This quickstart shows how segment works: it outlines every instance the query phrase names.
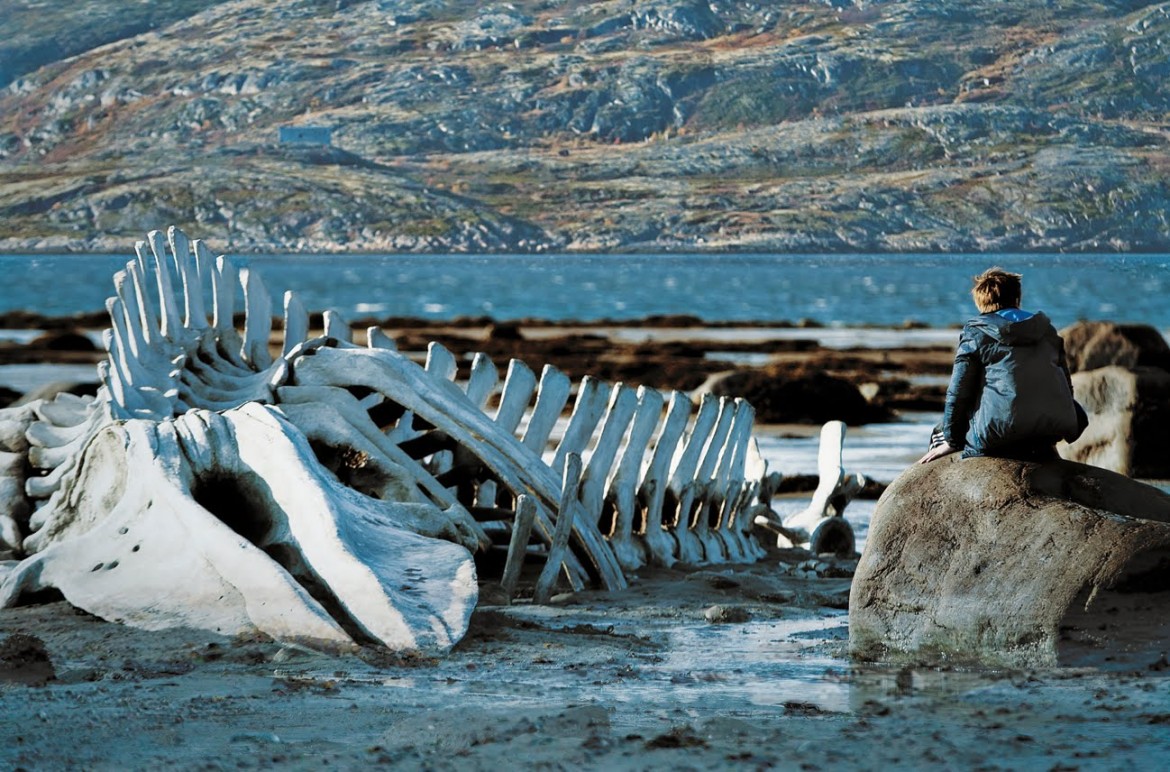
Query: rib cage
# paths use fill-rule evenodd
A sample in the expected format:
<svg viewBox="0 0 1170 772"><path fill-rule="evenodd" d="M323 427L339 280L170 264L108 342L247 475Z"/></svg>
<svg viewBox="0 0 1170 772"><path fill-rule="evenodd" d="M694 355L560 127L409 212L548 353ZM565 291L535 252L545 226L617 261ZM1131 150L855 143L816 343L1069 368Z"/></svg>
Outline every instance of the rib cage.
<svg viewBox="0 0 1170 772"><path fill-rule="evenodd" d="M399 351L380 328L368 329L364 346L357 345L339 314L326 311L323 335L310 338L308 315L293 293L284 294L283 346L271 352L272 302L261 279L171 227L165 239L156 230L136 246L136 258L114 277L116 296L107 302L112 325L105 335L109 358L98 367L103 387L94 402L63 408L40 407L28 435L41 450L26 488L34 506L50 497L79 445L105 420L139 418L163 421L193 409L224 410L252 401L286 409L295 425L297 411L316 400L356 404L379 435L378 446L395 461L414 460L423 471L418 486L441 507L459 503L505 544L527 500L534 504L533 532L553 556L559 552L557 523L568 517L573 529L562 567L572 589L598 584L611 590L627 586L625 573L645 564L752 562L764 554L751 532L755 515L765 512L780 475L769 472L752 436L753 410L745 400L705 395L696 406L686 394L603 382L588 376L576 384L554 367L544 365L538 378L528 364L512 359L503 378L486 354L473 355L467 380L457 381L458 361L445 347L431 342L424 366ZM244 329L235 328L237 284L244 290ZM526 539L511 539L510 565L527 549Z"/></svg>

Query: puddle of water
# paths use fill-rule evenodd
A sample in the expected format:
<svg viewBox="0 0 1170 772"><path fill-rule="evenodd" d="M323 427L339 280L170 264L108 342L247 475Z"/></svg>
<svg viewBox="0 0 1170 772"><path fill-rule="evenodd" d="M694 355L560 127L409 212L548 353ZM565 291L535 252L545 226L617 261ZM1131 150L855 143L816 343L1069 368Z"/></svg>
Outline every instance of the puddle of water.
<svg viewBox="0 0 1170 772"><path fill-rule="evenodd" d="M37 364L22 364L0 365L0 385L19 392L27 392L33 389L54 381L65 381L83 383L96 383L98 378L96 365L90 364Z"/></svg>
<svg viewBox="0 0 1170 772"><path fill-rule="evenodd" d="M773 355L768 353L723 351L707 351L704 358L711 361L720 362L748 367L761 367L770 363L773 359Z"/></svg>
<svg viewBox="0 0 1170 772"><path fill-rule="evenodd" d="M782 707L787 702L813 702L823 710L843 711L848 709L848 688L842 683L825 679L826 674L848 668L847 660L826 654L820 644L845 637L846 615L842 612L823 618L794 621L777 620L755 621L734 625L689 625L671 631L669 647L662 663L644 668L644 679L624 687L629 700L653 698L656 692L659 699L672 702L700 700L709 705L713 689L730 705L753 705L759 707Z"/></svg>
<svg viewBox="0 0 1170 772"><path fill-rule="evenodd" d="M742 624L672 623L663 647L624 655L619 662L551 662L537 667L486 663L473 652L440 661L436 669L415 677L390 677L374 670L340 673L334 670L280 670L274 676L298 682L336 683L346 681L381 685L393 690L396 702L418 706L449 705L454 695L467 710L552 706L576 703L600 703L613 707L612 723L633 731L661 723L661 714L681 710L704 715L783 715L786 703L812 704L825 712L849 712L853 699L846 674L851 665L843 656L847 617L844 611L833 611L816 618L748 621ZM839 650L824 645L829 643L840 643ZM467 661L480 663L473 671Z"/></svg>
<svg viewBox="0 0 1170 772"><path fill-rule="evenodd" d="M858 472L880 482L890 482L921 457L927 447L931 430L941 416L935 413L906 413L902 421L848 428L845 435L842 458L846 472ZM816 474L819 436L815 431L810 437L781 436L774 427L763 427L756 434L761 454L769 463L769 468L788 475L805 474Z"/></svg>
<svg viewBox="0 0 1170 772"><path fill-rule="evenodd" d="M47 330L35 329L0 329L0 342L9 342L21 345L25 345L42 336L47 334ZM85 330L80 332L87 337L99 348L103 348L102 332L97 330Z"/></svg>
<svg viewBox="0 0 1170 772"><path fill-rule="evenodd" d="M914 329L829 327L821 328L776 328L746 327L742 328L607 328L602 331L623 343L686 341L718 342L722 341L755 343L779 340L799 340L812 341L824 348L902 348L952 346L958 341L958 330L939 328Z"/></svg>
<svg viewBox="0 0 1170 772"><path fill-rule="evenodd" d="M0 342L9 342L21 345L25 345L37 338L45 334L45 330L35 329L0 329Z"/></svg>
<svg viewBox="0 0 1170 772"><path fill-rule="evenodd" d="M912 386L934 386L945 387L949 385L950 379L950 374L945 375L911 375L905 378Z"/></svg>
<svg viewBox="0 0 1170 772"><path fill-rule="evenodd" d="M934 413L906 413L903 421L847 428L843 449L843 464L847 473L861 473L870 479L885 483L892 482L907 468L917 462L927 447L931 430L941 417ZM756 435L761 454L768 462L769 468L787 475L816 474L819 437L815 432L809 437L780 436L776 430L765 427L764 432ZM846 507L845 516L854 529L857 551L863 549L870 521L876 505L876 501L855 499ZM810 495L775 499L772 506L782 518L798 514L812 501Z"/></svg>

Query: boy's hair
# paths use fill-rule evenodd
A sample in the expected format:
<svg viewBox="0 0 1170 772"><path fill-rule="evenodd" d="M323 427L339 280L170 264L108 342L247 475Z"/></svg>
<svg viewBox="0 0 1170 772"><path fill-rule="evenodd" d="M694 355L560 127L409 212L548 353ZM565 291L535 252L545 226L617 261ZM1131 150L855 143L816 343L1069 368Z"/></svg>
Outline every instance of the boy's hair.
<svg viewBox="0 0 1170 772"><path fill-rule="evenodd" d="M974 278L972 297L980 313L986 313L1006 308L1019 308L1022 291L1021 274L1011 273L997 267L992 267Z"/></svg>

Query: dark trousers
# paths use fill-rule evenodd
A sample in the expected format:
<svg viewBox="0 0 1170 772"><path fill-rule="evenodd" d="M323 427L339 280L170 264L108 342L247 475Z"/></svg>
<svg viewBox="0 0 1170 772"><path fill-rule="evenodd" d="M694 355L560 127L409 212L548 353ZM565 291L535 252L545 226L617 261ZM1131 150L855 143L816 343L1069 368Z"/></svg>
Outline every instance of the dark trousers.
<svg viewBox="0 0 1170 772"><path fill-rule="evenodd" d="M1060 458L1053 440L1042 439L1026 442L1015 443L980 452L970 448L963 449L962 458L985 456L1035 462L1045 462L1054 461ZM944 444L945 440L941 422L933 428L930 438L928 449L932 450Z"/></svg>

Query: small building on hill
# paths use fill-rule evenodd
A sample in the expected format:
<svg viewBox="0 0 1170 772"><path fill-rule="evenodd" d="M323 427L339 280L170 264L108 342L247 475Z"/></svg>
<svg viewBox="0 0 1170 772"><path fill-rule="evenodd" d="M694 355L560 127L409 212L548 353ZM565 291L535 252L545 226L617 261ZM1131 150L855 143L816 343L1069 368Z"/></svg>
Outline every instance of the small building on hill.
<svg viewBox="0 0 1170 772"><path fill-rule="evenodd" d="M279 131L279 143L284 144L301 144L330 146L332 129L324 126L280 126Z"/></svg>

